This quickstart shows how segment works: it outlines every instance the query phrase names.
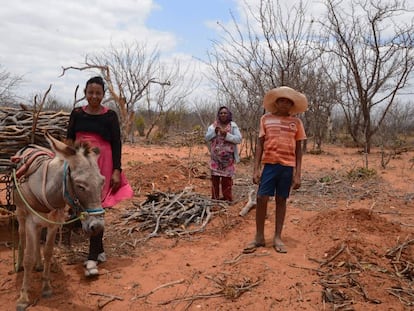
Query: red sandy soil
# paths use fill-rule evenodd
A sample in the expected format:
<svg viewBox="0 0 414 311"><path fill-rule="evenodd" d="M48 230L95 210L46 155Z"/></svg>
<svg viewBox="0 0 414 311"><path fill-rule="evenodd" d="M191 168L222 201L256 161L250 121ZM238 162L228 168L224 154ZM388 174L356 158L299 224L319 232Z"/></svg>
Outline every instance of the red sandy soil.
<svg viewBox="0 0 414 311"><path fill-rule="evenodd" d="M123 216L137 209L148 193L155 191L179 193L187 186L193 186L192 191L208 198L210 191L207 166L208 154L205 146L191 147L124 145L123 152L124 171L135 191L135 197L106 212L105 244L108 261L99 265L100 276L93 279L85 278L82 265L87 249L86 238L74 231L70 247L62 243L56 246L52 277L53 297L43 298L40 293L41 273L33 272L32 305L28 310L240 310L410 310L414 305L414 248L413 244L414 208L414 151L404 152L391 158L385 169L381 167L381 153L375 149L368 157L369 167L377 172L374 177L349 179L348 173L357 171L364 163L364 158L356 149L327 146L321 155L304 154L302 187L289 197L283 237L288 250L287 254L276 253L272 247L275 209L273 199L269 204L266 226L266 246L251 254L242 254L243 248L253 239L255 232L255 209L242 218L238 213L246 203L249 190L254 188L251 182L252 165L250 160L238 164L234 188L236 203L214 216L208 224L205 231L180 237L171 237L161 234L142 242L150 232L127 231L140 223L132 221L125 223ZM14 310L22 280L22 273L13 272L13 237L10 222L5 216L0 223L0 310Z"/></svg>

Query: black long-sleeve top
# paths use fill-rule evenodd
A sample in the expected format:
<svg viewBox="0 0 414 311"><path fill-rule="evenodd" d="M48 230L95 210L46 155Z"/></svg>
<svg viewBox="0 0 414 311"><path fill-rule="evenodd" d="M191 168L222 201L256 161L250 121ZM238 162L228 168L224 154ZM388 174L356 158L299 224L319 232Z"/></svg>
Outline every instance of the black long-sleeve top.
<svg viewBox="0 0 414 311"><path fill-rule="evenodd" d="M118 116L114 111L110 109L106 112L104 114L94 115L86 113L81 107L73 109L70 116L66 138L75 141L77 132L85 132L94 133L100 135L104 140L109 142L111 146L112 152L113 169L117 169L121 170L121 152L122 146Z"/></svg>

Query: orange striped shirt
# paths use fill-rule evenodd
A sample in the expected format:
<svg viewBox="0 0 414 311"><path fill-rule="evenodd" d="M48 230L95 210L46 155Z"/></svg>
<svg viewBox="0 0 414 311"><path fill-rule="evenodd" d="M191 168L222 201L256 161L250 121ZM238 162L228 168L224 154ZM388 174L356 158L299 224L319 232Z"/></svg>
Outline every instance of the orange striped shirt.
<svg viewBox="0 0 414 311"><path fill-rule="evenodd" d="M296 162L295 152L296 148L296 141L302 140L306 140L306 135L302 121L299 118L291 116L277 116L271 113L267 113L260 118L259 137L264 137L264 143L262 159L262 163L275 164L283 164L281 165L296 167Z"/></svg>

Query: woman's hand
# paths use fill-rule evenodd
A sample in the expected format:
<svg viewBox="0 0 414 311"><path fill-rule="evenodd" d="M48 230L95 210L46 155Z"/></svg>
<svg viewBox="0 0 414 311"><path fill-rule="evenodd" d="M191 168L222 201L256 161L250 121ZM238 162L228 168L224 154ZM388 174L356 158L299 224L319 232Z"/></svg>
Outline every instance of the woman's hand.
<svg viewBox="0 0 414 311"><path fill-rule="evenodd" d="M118 191L120 187L121 183L121 174L120 170L116 169L114 169L111 177L110 186L112 190L110 190L114 193Z"/></svg>
<svg viewBox="0 0 414 311"><path fill-rule="evenodd" d="M222 127L216 127L215 130L216 135L222 136L226 136L227 135L227 131L226 130L221 128Z"/></svg>

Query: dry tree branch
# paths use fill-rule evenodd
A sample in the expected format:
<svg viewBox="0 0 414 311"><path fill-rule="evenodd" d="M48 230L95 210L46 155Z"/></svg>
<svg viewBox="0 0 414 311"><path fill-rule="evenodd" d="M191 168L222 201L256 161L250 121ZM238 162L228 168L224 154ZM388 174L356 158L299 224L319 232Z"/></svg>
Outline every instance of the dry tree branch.
<svg viewBox="0 0 414 311"><path fill-rule="evenodd" d="M315 272L319 274L323 273L322 270L317 269L308 267L305 267L299 266L295 264L288 264L288 266L299 269L302 269Z"/></svg>
<svg viewBox="0 0 414 311"><path fill-rule="evenodd" d="M35 134L39 117L40 114L43 108L43 106L50 91L52 87L52 85L50 85L48 89L43 96L43 97L39 105L39 107L37 107L37 94L34 99L33 118L32 128L31 137L31 143L33 144L35 141Z"/></svg>
<svg viewBox="0 0 414 311"><path fill-rule="evenodd" d="M254 253L246 254L242 253L238 255L234 258L230 260L225 260L224 263L227 264L234 264L238 262L243 258L248 257L258 257L267 256L271 255L267 252L265 253Z"/></svg>
<svg viewBox="0 0 414 311"><path fill-rule="evenodd" d="M327 264L332 261L342 253L346 247L346 245L344 244L342 244L340 249L332 256L328 259L322 262L320 266L321 267Z"/></svg>
<svg viewBox="0 0 414 311"><path fill-rule="evenodd" d="M230 285L224 284L224 282L220 280L218 281L210 277L213 281L221 287L218 291L210 292L211 293L198 294L186 297L181 297L175 298L159 303L159 305L165 305L169 304L173 302L182 301L190 301L191 305L195 300L211 298L224 297L232 299L238 298L242 294L247 291L259 285L263 281L259 279L257 282L252 283L247 279L244 283L237 285L238 284Z"/></svg>
<svg viewBox="0 0 414 311"><path fill-rule="evenodd" d="M150 239L152 237L156 236L160 225L160 221L163 215L168 212L171 207L173 207L174 203L178 201L181 197L189 191L189 189L184 189L180 194L176 195L170 203L165 207L164 208L163 212L161 213L160 214L157 218L156 224L154 230L148 235L146 239Z"/></svg>
<svg viewBox="0 0 414 311"><path fill-rule="evenodd" d="M117 300L123 301L124 299L121 297L109 294L102 293L96 292L89 292L90 295L95 295L104 297L109 298L113 298Z"/></svg>
<svg viewBox="0 0 414 311"><path fill-rule="evenodd" d="M226 211L227 203L222 201L209 199L203 195L192 192L192 187L187 187L180 193L165 193L158 191L148 194L145 202L141 203L135 208L129 211L123 216L124 220L123 225L127 225L133 220L140 222L140 225L134 225L127 229L122 229L129 235L135 231L151 231L151 233L138 240L140 242L145 242L149 239L163 233L168 236L177 236L190 235L199 232L203 232L214 215Z"/></svg>
<svg viewBox="0 0 414 311"><path fill-rule="evenodd" d="M361 292L363 297L368 301L372 303L379 304L382 302L378 299L370 298L368 295L368 294L365 289L360 282L359 282L354 278L351 277L352 283L357 285Z"/></svg>
<svg viewBox="0 0 414 311"><path fill-rule="evenodd" d="M79 89L79 85L77 85L74 92L74 97L73 108L75 108L76 104L80 102L86 98L86 96L84 96L79 99L77 99L77 93Z"/></svg>
<svg viewBox="0 0 414 311"><path fill-rule="evenodd" d="M256 206L256 199L254 195L256 191L257 190L253 189L249 192L249 197L248 201L244 207L242 209L239 214L241 216L245 216L252 208Z"/></svg>
<svg viewBox="0 0 414 311"><path fill-rule="evenodd" d="M186 281L184 279L180 279L180 280L175 281L164 284L157 287L151 290L147 293L139 295L134 296L131 300L132 301L142 298L147 297L150 295L163 288L169 287L177 284L181 284Z"/></svg>
<svg viewBox="0 0 414 311"><path fill-rule="evenodd" d="M396 260L399 261L403 250L406 247L411 244L414 244L414 238L403 243L388 251L385 256L388 258L396 257Z"/></svg>
<svg viewBox="0 0 414 311"><path fill-rule="evenodd" d="M118 300L122 301L125 300L121 297L113 295L103 293L93 292L88 293L91 295L95 295L104 297L108 298L110 298L101 303L98 303L98 308L101 309L108 304L113 301Z"/></svg>
<svg viewBox="0 0 414 311"><path fill-rule="evenodd" d="M60 76L58 77L63 77L67 70L75 70L82 71L87 70L93 68L99 69L102 71L107 71L105 72L109 73L109 67L107 66L102 66L94 65L86 63L87 64L86 66L78 67L73 66L65 67L62 66L62 72Z"/></svg>
<svg viewBox="0 0 414 311"><path fill-rule="evenodd" d="M413 306L414 304L414 293L413 289L409 288L395 287L386 289L390 294L398 298L400 302L408 306ZM410 298L411 298L411 300L406 298L403 296L404 294Z"/></svg>

